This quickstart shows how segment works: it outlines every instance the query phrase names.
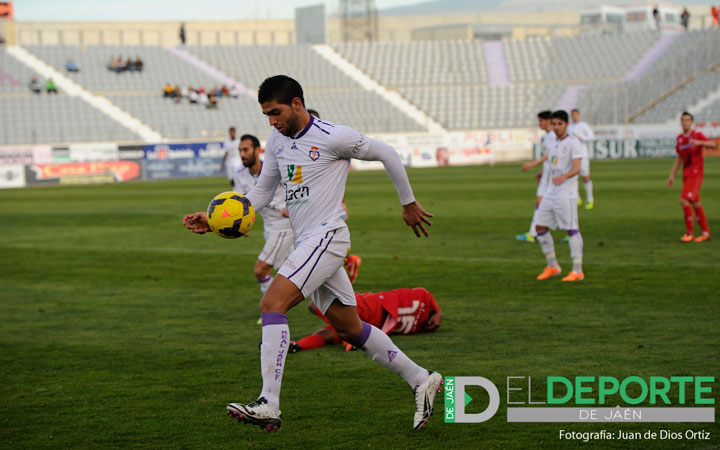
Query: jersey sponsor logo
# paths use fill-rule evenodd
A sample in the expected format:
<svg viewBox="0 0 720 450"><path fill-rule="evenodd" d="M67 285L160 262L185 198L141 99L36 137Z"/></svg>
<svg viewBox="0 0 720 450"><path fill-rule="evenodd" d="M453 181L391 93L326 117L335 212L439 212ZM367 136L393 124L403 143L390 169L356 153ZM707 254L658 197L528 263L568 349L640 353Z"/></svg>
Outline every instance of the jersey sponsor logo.
<svg viewBox="0 0 720 450"><path fill-rule="evenodd" d="M317 147L311 147L311 149L309 151L309 156L311 160L315 161L319 158L320 154Z"/></svg>
<svg viewBox="0 0 720 450"><path fill-rule="evenodd" d="M309 187L305 186L301 186L296 189L291 189L286 183L285 188L285 196L286 206L291 206L296 204L307 203L307 197L309 197Z"/></svg>
<svg viewBox="0 0 720 450"><path fill-rule="evenodd" d="M556 156L554 154L551 158L551 164L553 165L557 165L559 160L560 159Z"/></svg>
<svg viewBox="0 0 720 450"><path fill-rule="evenodd" d="M303 183L302 172L302 166L298 165L287 165L287 171L289 182L299 183Z"/></svg>

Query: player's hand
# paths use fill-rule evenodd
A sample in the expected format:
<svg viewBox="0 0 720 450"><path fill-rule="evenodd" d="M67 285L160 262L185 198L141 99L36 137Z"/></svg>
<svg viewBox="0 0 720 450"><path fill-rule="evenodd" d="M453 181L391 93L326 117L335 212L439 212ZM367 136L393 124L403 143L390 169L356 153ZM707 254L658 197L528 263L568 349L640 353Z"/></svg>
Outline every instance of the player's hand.
<svg viewBox="0 0 720 450"><path fill-rule="evenodd" d="M420 232L422 232L425 237L430 237L425 225L432 226L432 223L427 219L434 217L434 215L424 210L418 201L403 206L403 219L407 225L411 227L418 238L421 237Z"/></svg>
<svg viewBox="0 0 720 450"><path fill-rule="evenodd" d="M203 234L211 230L208 224L207 217L205 212L195 212L197 213L186 214L183 220L183 223L187 228L195 233L199 234Z"/></svg>
<svg viewBox="0 0 720 450"><path fill-rule="evenodd" d="M674 183L674 177L670 177L669 179L668 177L667 183L668 187L672 187Z"/></svg>
<svg viewBox="0 0 720 450"><path fill-rule="evenodd" d="M706 141L695 139L691 139L690 142L691 145L695 146L699 146L703 145Z"/></svg>
<svg viewBox="0 0 720 450"><path fill-rule="evenodd" d="M553 184L557 186L560 186L565 180L566 179L562 176L557 176L552 179Z"/></svg>
<svg viewBox="0 0 720 450"><path fill-rule="evenodd" d="M438 328L442 325L442 318L443 316L442 311L438 310L431 316L427 322L427 331L433 331Z"/></svg>
<svg viewBox="0 0 720 450"><path fill-rule="evenodd" d="M341 204L344 210L346 216L346 220L350 219L349 218L349 211L344 201L343 200L342 204Z"/></svg>
<svg viewBox="0 0 720 450"><path fill-rule="evenodd" d="M542 177L543 173L541 170L540 172L539 172L535 175L536 179L537 182L539 183Z"/></svg>
<svg viewBox="0 0 720 450"><path fill-rule="evenodd" d="M522 165L521 168L522 171L527 171L533 168L534 166L533 162L527 162Z"/></svg>
<svg viewBox="0 0 720 450"><path fill-rule="evenodd" d="M286 208L283 208L281 211L281 215L286 218L289 218L289 214Z"/></svg>

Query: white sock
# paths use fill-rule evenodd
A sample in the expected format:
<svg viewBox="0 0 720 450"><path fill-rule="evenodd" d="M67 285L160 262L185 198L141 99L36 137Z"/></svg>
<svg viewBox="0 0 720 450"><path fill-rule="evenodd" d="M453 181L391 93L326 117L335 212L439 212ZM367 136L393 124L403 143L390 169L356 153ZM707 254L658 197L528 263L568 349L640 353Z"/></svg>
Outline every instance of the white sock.
<svg viewBox="0 0 720 450"><path fill-rule="evenodd" d="M259 280L258 281L262 294L265 294L273 280L273 276L269 274L266 278Z"/></svg>
<svg viewBox="0 0 720 450"><path fill-rule="evenodd" d="M546 257L548 266L553 267L559 267L558 264L554 249L554 242L552 236L549 231L545 231L545 232L541 234L539 232L536 238L541 245L541 248Z"/></svg>
<svg viewBox="0 0 720 450"><path fill-rule="evenodd" d="M593 203L594 201L592 180L587 180L584 184L586 196L586 202L589 203Z"/></svg>
<svg viewBox="0 0 720 450"><path fill-rule="evenodd" d="M571 252L571 256L573 261L573 272L580 273L582 272L583 241L579 231L580 230L569 230L568 233L570 237L569 244Z"/></svg>
<svg viewBox="0 0 720 450"><path fill-rule="evenodd" d="M355 346L363 350L375 361L397 373L413 388L414 388L426 380L429 374L427 370L419 366L403 353L392 341L387 335L377 328L363 321L362 326L362 330L359 336L349 342Z"/></svg>
<svg viewBox="0 0 720 450"><path fill-rule="evenodd" d="M536 224L536 217L539 206L536 206L533 215L530 228L528 234L534 237L537 237Z"/></svg>
<svg viewBox="0 0 720 450"><path fill-rule="evenodd" d="M268 402L268 405L279 412L279 397L289 341L289 330L287 318L286 314L276 313L262 313L262 320L261 368L263 383L262 390L260 396L265 398Z"/></svg>

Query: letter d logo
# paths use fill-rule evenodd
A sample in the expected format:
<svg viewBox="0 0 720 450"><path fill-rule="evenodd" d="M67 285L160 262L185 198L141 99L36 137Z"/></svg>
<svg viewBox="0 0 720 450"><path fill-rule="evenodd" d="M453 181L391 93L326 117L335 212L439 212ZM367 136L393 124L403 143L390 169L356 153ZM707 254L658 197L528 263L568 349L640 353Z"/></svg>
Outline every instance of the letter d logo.
<svg viewBox="0 0 720 450"><path fill-rule="evenodd" d="M498 410L500 401L499 393L495 385L489 380L483 377L445 377L445 406L444 417L446 423L478 423L486 421L493 417ZM481 413L465 414L465 406L473 399L464 392L466 386L479 386L485 389L489 395L489 403L487 409Z"/></svg>

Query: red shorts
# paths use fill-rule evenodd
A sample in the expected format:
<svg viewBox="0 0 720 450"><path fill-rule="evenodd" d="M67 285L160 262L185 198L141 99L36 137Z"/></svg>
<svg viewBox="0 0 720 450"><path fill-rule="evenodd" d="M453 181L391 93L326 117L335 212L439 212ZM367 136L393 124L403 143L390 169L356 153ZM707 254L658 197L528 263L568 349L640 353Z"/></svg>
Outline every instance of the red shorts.
<svg viewBox="0 0 720 450"><path fill-rule="evenodd" d="M700 200L700 190L703 179L703 175L697 175L691 176L683 177L683 187L681 195L681 198L692 202L696 202Z"/></svg>

